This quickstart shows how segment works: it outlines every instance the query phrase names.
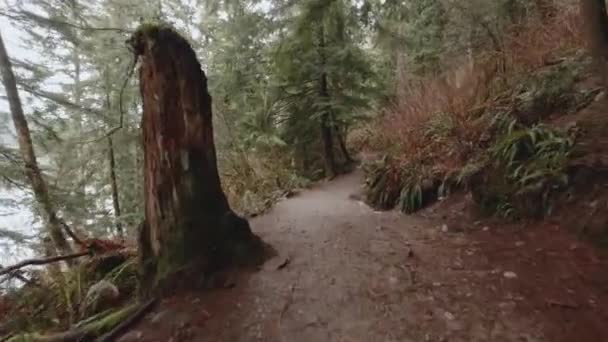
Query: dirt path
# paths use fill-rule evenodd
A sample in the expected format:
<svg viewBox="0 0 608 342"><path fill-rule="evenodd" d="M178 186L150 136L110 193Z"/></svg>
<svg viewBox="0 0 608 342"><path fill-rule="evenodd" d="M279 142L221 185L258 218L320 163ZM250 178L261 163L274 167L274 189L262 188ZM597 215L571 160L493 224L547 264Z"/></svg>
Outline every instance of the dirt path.
<svg viewBox="0 0 608 342"><path fill-rule="evenodd" d="M574 317L574 329L562 329L559 319L544 313L542 308L527 307L526 286L516 285L523 280L515 258L501 266L483 252L483 246L488 244L467 234L446 230L439 221L389 212L379 213L348 197L358 188L361 181L359 174L352 174L314 188L280 203L270 212L251 221L254 231L278 250L280 255L266 263L261 271L237 277L233 288L194 293L168 299L137 328L124 337L123 341L281 341L289 342L328 341L558 341L571 341L581 329L594 336L594 341L606 341L605 312L596 313L585 303L570 304L563 298L552 298L554 307L546 310L572 311L569 317ZM606 304L606 282L596 283L597 293L589 294L597 307ZM575 324L583 309L598 321ZM520 243L504 239L505 246L513 243L512 249L520 248ZM480 226L480 234L488 233ZM547 286L560 286L551 282Z"/></svg>

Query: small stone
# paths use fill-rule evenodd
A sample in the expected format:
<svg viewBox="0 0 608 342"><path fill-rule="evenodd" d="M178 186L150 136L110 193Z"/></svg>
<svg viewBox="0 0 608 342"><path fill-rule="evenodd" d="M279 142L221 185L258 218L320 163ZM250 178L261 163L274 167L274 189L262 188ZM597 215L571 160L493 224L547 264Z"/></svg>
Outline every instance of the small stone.
<svg viewBox="0 0 608 342"><path fill-rule="evenodd" d="M511 271L507 271L503 273L503 276L508 279L514 279L518 277L516 273Z"/></svg>
<svg viewBox="0 0 608 342"><path fill-rule="evenodd" d="M165 316L166 316L167 311L165 310L166 311L161 311L154 315L152 317L150 320L151 323L156 323L160 322L163 318Z"/></svg>
<svg viewBox="0 0 608 342"><path fill-rule="evenodd" d="M516 304L514 302L510 301L508 302L503 302L499 303L499 307L503 310L512 310L515 306Z"/></svg>
<svg viewBox="0 0 608 342"><path fill-rule="evenodd" d="M455 320L448 320L447 324L447 328L452 331L461 331L463 328L463 324ZM445 341L448 341L446 337Z"/></svg>
<svg viewBox="0 0 608 342"><path fill-rule="evenodd" d="M143 332L139 331L132 331L127 333L117 340L119 342L129 342L141 340L143 336Z"/></svg>
<svg viewBox="0 0 608 342"><path fill-rule="evenodd" d="M485 226L481 229L484 231L489 231L490 228L487 226Z"/></svg>
<svg viewBox="0 0 608 342"><path fill-rule="evenodd" d="M436 287L440 287L442 284L439 282L433 282L433 286Z"/></svg>
<svg viewBox="0 0 608 342"><path fill-rule="evenodd" d="M447 311L444 313L444 317L449 321L451 321L455 319L455 318L454 314L451 313Z"/></svg>
<svg viewBox="0 0 608 342"><path fill-rule="evenodd" d="M398 282L399 282L397 277L392 276L390 277L389 278L389 284L392 286L394 286L398 284Z"/></svg>
<svg viewBox="0 0 608 342"><path fill-rule="evenodd" d="M448 232L449 230L448 226L446 225L448 224L443 224L441 228L441 231L444 232Z"/></svg>
<svg viewBox="0 0 608 342"><path fill-rule="evenodd" d="M86 314L91 315L98 313L111 307L114 305L119 297L120 293L117 287L112 283L106 280L101 280L90 287L87 292L84 300L81 306L81 311Z"/></svg>
<svg viewBox="0 0 608 342"><path fill-rule="evenodd" d="M521 241L517 241L515 244L516 247L521 247L525 245L525 242Z"/></svg>

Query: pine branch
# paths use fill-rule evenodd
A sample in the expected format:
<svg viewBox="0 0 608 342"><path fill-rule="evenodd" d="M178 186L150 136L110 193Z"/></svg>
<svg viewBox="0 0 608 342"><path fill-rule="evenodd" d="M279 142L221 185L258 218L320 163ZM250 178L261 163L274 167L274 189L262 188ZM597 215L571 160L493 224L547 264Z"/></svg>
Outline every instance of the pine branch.
<svg viewBox="0 0 608 342"><path fill-rule="evenodd" d="M32 95L46 99L51 101L64 107L72 109L81 110L87 113L98 116L104 119L108 119L106 115L100 111L93 108L86 107L82 106L70 101L62 96L61 95L35 88L23 82L18 81L19 86L26 92Z"/></svg>
<svg viewBox="0 0 608 342"><path fill-rule="evenodd" d="M25 22L30 18L36 20L40 22L45 22L49 27L52 24L71 28L79 30L88 31L111 31L123 33L131 33L131 31L126 29L109 27L101 27L83 26L64 21L49 18L41 16L25 10L20 10L17 15L4 12L0 11L0 16L3 16L9 19L21 22Z"/></svg>
<svg viewBox="0 0 608 342"><path fill-rule="evenodd" d="M116 127L112 128L102 136L88 141L80 142L84 144L97 142L110 137L119 130L123 127L124 114L123 99L124 92L127 86L129 81L133 74L138 58L137 54L134 53L132 62L131 62L127 71L127 74L123 82L119 95L119 113L120 111L119 123Z"/></svg>

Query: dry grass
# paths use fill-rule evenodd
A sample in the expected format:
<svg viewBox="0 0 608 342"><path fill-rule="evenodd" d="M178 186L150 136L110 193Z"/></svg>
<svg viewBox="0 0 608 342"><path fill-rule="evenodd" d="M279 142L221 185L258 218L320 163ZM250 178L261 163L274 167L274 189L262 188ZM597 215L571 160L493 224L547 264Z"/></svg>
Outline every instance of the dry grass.
<svg viewBox="0 0 608 342"><path fill-rule="evenodd" d="M583 39L580 34L581 20L578 13L578 7L571 4L561 6L553 12L556 16L544 23L534 22L527 22L522 26L513 28L511 33L506 37L505 47L508 63L514 68L525 71L537 69L550 62L559 54L581 48L581 43Z"/></svg>
<svg viewBox="0 0 608 342"><path fill-rule="evenodd" d="M510 29L510 33L503 37L504 52L487 52L477 57L475 67L471 68L461 65L440 76L421 80L402 80L398 100L382 113L372 127L367 127L364 131L378 136L358 140L364 149L375 151L389 151L397 160L409 162L438 157L442 163L450 160L449 156L457 155L464 158L470 153L471 145L477 142L486 127L479 115L484 108L491 107L494 101L499 100L499 95L506 83L512 82L522 74L546 65L559 55L580 48L581 40L578 33L579 21L576 8L572 6L563 6L553 12L557 14L544 23L531 21ZM445 124L444 136L429 134L429 129L441 124Z"/></svg>
<svg viewBox="0 0 608 342"><path fill-rule="evenodd" d="M223 187L230 204L239 214L246 215L260 214L270 207L276 200L295 189L306 187L309 184L307 180L297 175L294 168L290 164L288 158L284 157L287 153L276 151L268 154L246 155L240 152L235 152L228 156L223 156L220 160L220 169Z"/></svg>
<svg viewBox="0 0 608 342"><path fill-rule="evenodd" d="M409 174L412 169L426 174L409 178L415 181L426 180L444 180L457 173L489 147L483 145L491 131L491 121L485 113L504 106L504 102L511 101L513 89L521 80L540 68L552 63L559 58L581 48L581 40L578 31L577 9L571 5L563 6L553 11L555 15L542 23L532 20L509 29L507 34L501 35L503 51L487 51L475 57L474 67L461 63L442 75L420 80L401 80L398 99L381 113L377 120L356 134L353 140L365 151L380 152L389 155L388 164L383 166L387 174ZM393 195L401 189L384 189L383 191ZM404 182L388 182L403 186Z"/></svg>

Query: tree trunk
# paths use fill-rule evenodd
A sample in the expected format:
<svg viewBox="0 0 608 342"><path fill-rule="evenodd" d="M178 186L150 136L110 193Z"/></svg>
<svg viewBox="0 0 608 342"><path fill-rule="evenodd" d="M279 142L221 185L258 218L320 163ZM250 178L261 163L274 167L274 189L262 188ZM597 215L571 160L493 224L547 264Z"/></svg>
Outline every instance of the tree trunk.
<svg viewBox="0 0 608 342"><path fill-rule="evenodd" d="M112 137L108 137L108 152L109 166L112 195L113 206L115 218L116 220L115 225L118 236L122 239L124 239L124 233L121 221L120 220L121 212L119 198L117 181L115 168L116 170L114 151L113 142Z"/></svg>
<svg viewBox="0 0 608 342"><path fill-rule="evenodd" d="M606 85L608 82L608 72L607 68L608 58L608 19L605 0L581 0L581 14L584 25L584 29L588 48L594 59L597 69Z"/></svg>
<svg viewBox="0 0 608 342"><path fill-rule="evenodd" d="M331 179L337 175L333 147L333 142L332 129L330 121L330 109L328 104L323 104L324 109L321 118L321 136L323 147L323 155L325 166L326 177ZM323 23L320 23L319 42L319 50L321 74L319 80L319 95L322 101L329 102L329 94L326 67L325 42L325 36Z"/></svg>
<svg viewBox="0 0 608 342"><path fill-rule="evenodd" d="M82 232L85 228L88 211L86 197L87 169L85 163L81 163L74 168L68 171L67 181L74 190L74 193L70 195L81 205L67 208L69 209L72 226L75 230ZM81 79L82 77L82 63L80 53L80 40L76 39L72 41L70 53L73 73L70 76L73 82L71 89L72 101L75 106L69 111L70 119L73 120L75 130L79 133L83 131L83 112L82 108L83 88ZM68 147L68 153L74 156L72 160L81 161L86 154L85 147L74 144ZM66 2L70 9L72 23L81 24L79 17L79 4L77 0L73 0ZM72 30L73 37L80 37L78 31Z"/></svg>
<svg viewBox="0 0 608 342"><path fill-rule="evenodd" d="M346 135L342 133L338 127L335 128L336 133L336 137L339 145L340 150L344 158L347 163L351 163L355 161L354 160L350 155L347 148L344 136Z"/></svg>
<svg viewBox="0 0 608 342"><path fill-rule="evenodd" d="M8 99L11 114L18 139L19 148L24 162L25 172L31 184L37 204L39 205L40 209L54 246L62 254L72 254L72 249L63 233L61 222L57 216L53 205L49 196L47 186L43 178L37 162L31 138L29 128L23 110L17 89L16 82L11 63L5 48L1 34L0 36L0 69L2 76L2 80Z"/></svg>
<svg viewBox="0 0 608 342"><path fill-rule="evenodd" d="M124 240L124 235L123 226L121 220L121 211L116 173L116 159L115 157L113 139L111 135L107 137L108 145L108 157L112 200L115 219L116 232L120 238ZM107 112L112 112L111 91L111 82L108 76L109 74L107 68L104 73L106 82L106 97L105 104Z"/></svg>
<svg viewBox="0 0 608 342"><path fill-rule="evenodd" d="M207 89L207 81L193 50L187 41L170 28L144 25L135 32L130 41L134 51L141 59L140 78L140 89L143 102L143 116L145 221L140 227L139 241L142 283L141 294L145 296L175 285L176 273L186 270L207 273L221 267L254 259L261 254L261 242L251 231L247 221L239 217L231 210L221 186L217 166L212 124L211 98Z"/></svg>

